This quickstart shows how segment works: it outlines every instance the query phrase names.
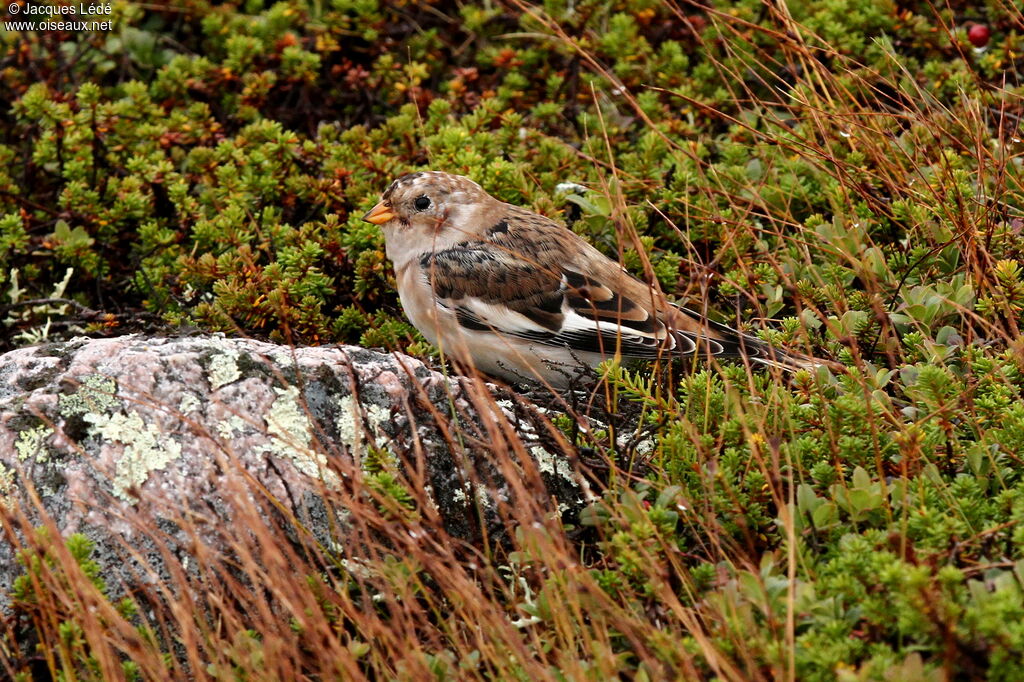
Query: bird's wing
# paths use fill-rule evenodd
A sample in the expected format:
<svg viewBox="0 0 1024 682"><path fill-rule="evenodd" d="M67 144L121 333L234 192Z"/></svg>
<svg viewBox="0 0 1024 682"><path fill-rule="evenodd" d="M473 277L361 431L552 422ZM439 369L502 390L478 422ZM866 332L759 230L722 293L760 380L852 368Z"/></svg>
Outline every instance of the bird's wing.
<svg viewBox="0 0 1024 682"><path fill-rule="evenodd" d="M661 309L652 303L650 288L633 278L566 229L552 223L539 229L519 220L500 221L482 238L423 255L419 264L439 304L455 312L457 321L463 328L521 338L542 345L568 347L577 351L645 358L701 352L721 353L725 348L712 338L703 339L698 329L674 329L666 324L664 303ZM593 267L596 258L601 264L607 267Z"/></svg>

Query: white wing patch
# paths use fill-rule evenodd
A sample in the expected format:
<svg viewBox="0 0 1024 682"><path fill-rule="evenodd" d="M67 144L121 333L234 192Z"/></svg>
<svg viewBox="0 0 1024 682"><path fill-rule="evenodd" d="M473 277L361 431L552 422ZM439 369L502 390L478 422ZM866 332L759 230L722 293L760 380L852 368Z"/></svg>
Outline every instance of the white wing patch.
<svg viewBox="0 0 1024 682"><path fill-rule="evenodd" d="M526 316L503 305L486 302L474 297L465 297L460 299L438 299L438 305L454 313L460 326L471 331L489 331L499 335L514 337L548 346L565 347L578 351L611 355L617 353L627 357L654 358L668 354L685 356L694 354L698 347L697 341L690 335L661 328L657 334L649 334L607 321L590 319L570 308L567 302L563 304L563 322L560 329L551 331ZM709 339L713 353L722 349L718 343Z"/></svg>

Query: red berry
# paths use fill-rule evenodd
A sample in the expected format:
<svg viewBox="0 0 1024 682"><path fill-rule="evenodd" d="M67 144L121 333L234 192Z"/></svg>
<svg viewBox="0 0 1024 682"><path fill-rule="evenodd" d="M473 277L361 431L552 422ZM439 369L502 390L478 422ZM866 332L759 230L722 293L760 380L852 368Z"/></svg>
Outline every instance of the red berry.
<svg viewBox="0 0 1024 682"><path fill-rule="evenodd" d="M974 24L968 31L967 35L970 42L976 47L980 48L985 47L988 43L991 35L990 30L985 24Z"/></svg>

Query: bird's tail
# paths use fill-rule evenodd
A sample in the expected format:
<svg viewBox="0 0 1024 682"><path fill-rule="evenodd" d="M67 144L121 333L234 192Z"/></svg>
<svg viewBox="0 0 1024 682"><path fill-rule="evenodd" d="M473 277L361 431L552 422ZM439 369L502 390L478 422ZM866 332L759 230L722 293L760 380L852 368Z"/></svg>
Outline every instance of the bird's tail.
<svg viewBox="0 0 1024 682"><path fill-rule="evenodd" d="M801 370L806 370L812 373L816 372L820 367L826 367L834 371L841 367L837 363L787 351L777 348L750 336L750 340L744 339L749 348L744 355L755 363L780 369L787 372L795 372ZM750 343L755 342L756 346Z"/></svg>
<svg viewBox="0 0 1024 682"><path fill-rule="evenodd" d="M699 319L702 330L701 334L685 333L696 342L698 349L696 354L705 354L718 358L745 358L751 362L789 372L804 370L815 372L821 367L826 367L833 371L841 371L842 365L775 347L751 335L714 321L685 308L680 309L693 319Z"/></svg>

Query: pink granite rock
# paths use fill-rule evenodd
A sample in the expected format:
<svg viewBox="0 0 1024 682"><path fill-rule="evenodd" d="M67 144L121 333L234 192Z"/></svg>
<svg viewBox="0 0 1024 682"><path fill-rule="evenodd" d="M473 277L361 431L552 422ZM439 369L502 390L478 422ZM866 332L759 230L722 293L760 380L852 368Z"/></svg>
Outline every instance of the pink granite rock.
<svg viewBox="0 0 1024 682"><path fill-rule="evenodd" d="M578 509L586 495L580 479L562 454L571 450L536 410L511 393L479 382L446 377L408 356L353 347L292 348L249 340L218 337L152 338L129 336L102 340L82 338L63 343L20 349L0 357L0 510L8 540L0 543L0 591L6 592L18 570L11 541L32 527L48 525L62 534L84 533L96 543L96 558L114 595L142 581L161 580L171 554L185 567L194 552L220 552L243 505L261 510L258 517L292 535L309 532L322 547L344 547L348 539L351 509L358 505L362 524L380 471L390 472L410 492L409 508L454 537L476 542L482 535L504 537L515 525L525 495L541 506Z"/></svg>

